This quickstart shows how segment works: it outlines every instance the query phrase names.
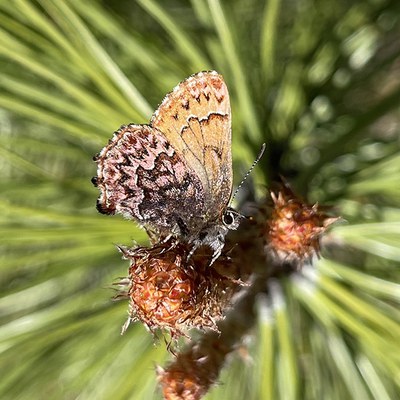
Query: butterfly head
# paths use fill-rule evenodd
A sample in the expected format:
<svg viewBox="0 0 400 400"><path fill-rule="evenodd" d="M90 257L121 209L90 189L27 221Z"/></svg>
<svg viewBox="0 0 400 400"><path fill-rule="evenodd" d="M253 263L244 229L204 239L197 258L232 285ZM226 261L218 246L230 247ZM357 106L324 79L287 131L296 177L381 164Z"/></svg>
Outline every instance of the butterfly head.
<svg viewBox="0 0 400 400"><path fill-rule="evenodd" d="M239 213L232 208L228 207L222 216L222 222L225 227L229 230L236 230L238 227L242 218L244 218L244 216Z"/></svg>
<svg viewBox="0 0 400 400"><path fill-rule="evenodd" d="M210 265L212 265L221 254L225 244L225 237L228 231L237 229L243 216L232 208L228 207L223 213L219 222L210 224L203 228L196 237L191 240L193 247L189 257L191 256L198 247L205 245L210 247L213 251L213 253Z"/></svg>

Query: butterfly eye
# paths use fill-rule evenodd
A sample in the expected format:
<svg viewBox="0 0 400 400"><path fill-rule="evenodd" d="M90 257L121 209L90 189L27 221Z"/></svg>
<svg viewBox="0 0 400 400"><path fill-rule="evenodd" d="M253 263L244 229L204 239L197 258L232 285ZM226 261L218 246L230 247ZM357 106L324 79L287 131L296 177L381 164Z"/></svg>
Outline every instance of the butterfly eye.
<svg viewBox="0 0 400 400"><path fill-rule="evenodd" d="M232 209L228 208L225 212L223 216L222 220L224 224L228 229L235 230L239 225L239 221L241 217L241 215Z"/></svg>

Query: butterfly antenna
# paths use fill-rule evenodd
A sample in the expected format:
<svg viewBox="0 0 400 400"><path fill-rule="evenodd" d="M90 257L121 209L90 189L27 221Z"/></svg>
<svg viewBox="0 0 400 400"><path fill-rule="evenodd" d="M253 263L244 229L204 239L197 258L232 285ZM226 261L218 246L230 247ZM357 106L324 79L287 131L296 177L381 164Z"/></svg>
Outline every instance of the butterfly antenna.
<svg viewBox="0 0 400 400"><path fill-rule="evenodd" d="M264 142L261 147L260 151L257 157L252 164L248 171L245 175L233 194L231 198L231 203L239 191L250 174L255 167L258 163L262 157L264 153L266 146L266 145Z"/></svg>

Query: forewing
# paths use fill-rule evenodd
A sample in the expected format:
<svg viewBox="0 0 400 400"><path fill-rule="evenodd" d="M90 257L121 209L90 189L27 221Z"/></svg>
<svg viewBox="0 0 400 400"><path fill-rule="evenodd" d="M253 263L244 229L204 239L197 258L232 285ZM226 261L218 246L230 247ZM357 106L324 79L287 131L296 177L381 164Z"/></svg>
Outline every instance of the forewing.
<svg viewBox="0 0 400 400"><path fill-rule="evenodd" d="M186 223L193 215L201 215L204 208L204 196L202 183L162 133L156 129L146 125L131 125L123 126L116 132L108 145L100 153L96 159L98 166L97 177L93 180L100 190L97 207L100 212L107 214L121 213L128 218L133 218L144 224L171 234L176 229L183 234L187 228Z"/></svg>
<svg viewBox="0 0 400 400"><path fill-rule="evenodd" d="M196 173L203 185L208 218L213 218L220 215L226 208L230 198L232 187L231 125L231 116L228 90L222 76L214 71L197 73L183 81L169 94L165 98L153 116L150 124L161 131L172 145L184 158L188 164Z"/></svg>

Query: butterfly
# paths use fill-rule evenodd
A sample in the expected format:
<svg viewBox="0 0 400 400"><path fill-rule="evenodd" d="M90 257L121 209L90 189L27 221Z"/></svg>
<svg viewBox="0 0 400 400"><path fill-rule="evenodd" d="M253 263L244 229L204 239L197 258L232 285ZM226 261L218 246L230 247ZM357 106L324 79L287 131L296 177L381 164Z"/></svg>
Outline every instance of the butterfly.
<svg viewBox="0 0 400 400"><path fill-rule="evenodd" d="M213 252L211 264L218 258L223 249L227 232L238 227L241 215L229 206L232 190L231 117L230 101L227 87L222 76L214 71L196 73L180 83L164 99L153 115L149 125L128 124L121 127L109 142L94 159L98 163L97 176L91 181L101 190L97 203L97 209L103 214L122 214L125 218L133 219L160 238L174 238L191 246L190 256L199 247L203 245L209 246Z"/></svg>

